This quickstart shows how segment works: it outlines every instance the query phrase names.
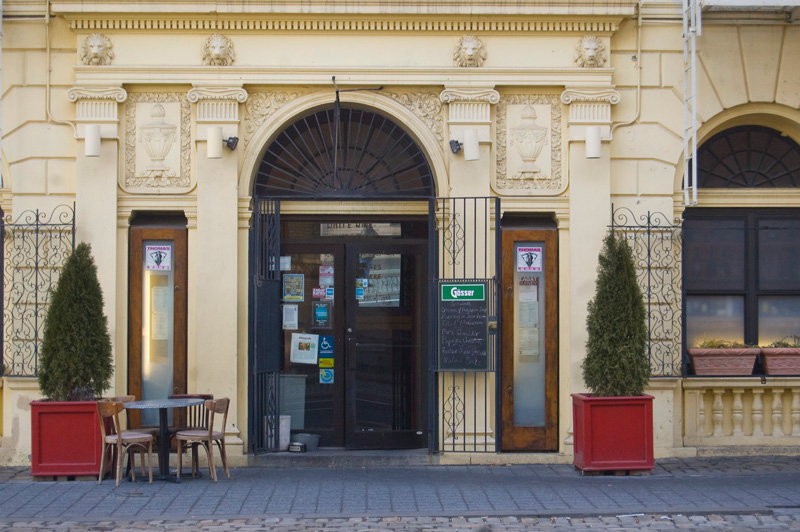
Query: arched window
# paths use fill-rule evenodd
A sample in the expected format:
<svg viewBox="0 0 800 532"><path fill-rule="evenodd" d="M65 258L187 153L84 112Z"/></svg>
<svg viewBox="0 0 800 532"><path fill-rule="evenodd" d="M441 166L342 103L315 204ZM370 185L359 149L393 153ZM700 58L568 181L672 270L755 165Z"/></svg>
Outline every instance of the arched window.
<svg viewBox="0 0 800 532"><path fill-rule="evenodd" d="M279 197L356 198L429 198L435 195L432 173L427 159L414 139L394 121L378 113L356 107L342 106L337 113L334 108L316 111L297 120L281 131L265 152L257 172L254 195Z"/></svg>
<svg viewBox="0 0 800 532"><path fill-rule="evenodd" d="M771 128L760 126L738 126L718 133L698 148L698 184L700 188L795 188L800 186L800 145L792 139Z"/></svg>

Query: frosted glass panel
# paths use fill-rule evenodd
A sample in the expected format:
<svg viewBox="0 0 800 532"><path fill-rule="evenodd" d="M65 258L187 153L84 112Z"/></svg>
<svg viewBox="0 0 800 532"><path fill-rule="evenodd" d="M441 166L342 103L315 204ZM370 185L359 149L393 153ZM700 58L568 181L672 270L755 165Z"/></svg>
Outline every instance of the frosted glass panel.
<svg viewBox="0 0 800 532"><path fill-rule="evenodd" d="M545 262L545 249L544 242L516 242L515 247L514 300L514 425L518 427L537 427L545 425L545 341L544 335L545 325L545 280L543 270Z"/></svg>
<svg viewBox="0 0 800 532"><path fill-rule="evenodd" d="M764 346L790 335L800 336L800 297L794 296L761 296L758 301L758 344Z"/></svg>
<svg viewBox="0 0 800 532"><path fill-rule="evenodd" d="M688 296L687 301L687 347L694 347L705 338L719 339L740 342L744 342L744 296Z"/></svg>
<svg viewBox="0 0 800 532"><path fill-rule="evenodd" d="M162 241L148 240L143 242L144 250L142 308L142 347L142 399L162 399L173 393L174 299L174 247L172 241ZM158 409L143 409L141 422L145 425L158 425ZM169 413L170 419L172 415L171 409Z"/></svg>

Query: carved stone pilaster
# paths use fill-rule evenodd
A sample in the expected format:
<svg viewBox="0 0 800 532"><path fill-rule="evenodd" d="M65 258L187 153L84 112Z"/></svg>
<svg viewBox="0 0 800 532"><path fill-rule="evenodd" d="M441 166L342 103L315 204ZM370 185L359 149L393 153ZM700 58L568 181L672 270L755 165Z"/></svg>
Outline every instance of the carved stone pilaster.
<svg viewBox="0 0 800 532"><path fill-rule="evenodd" d="M440 100L449 105L449 124L478 124L491 122L491 105L496 104L500 101L500 94L494 89L446 89L440 93Z"/></svg>
<svg viewBox="0 0 800 532"><path fill-rule="evenodd" d="M239 123L238 112L239 105L247 101L248 93L243 88L235 87L196 87L188 91L187 97L190 103L197 103L197 123Z"/></svg>
<svg viewBox="0 0 800 532"><path fill-rule="evenodd" d="M612 89L567 89L561 95L561 101L570 107L568 124L607 125L611 123L611 105L619 103L620 99L619 93Z"/></svg>
<svg viewBox="0 0 800 532"><path fill-rule="evenodd" d="M67 97L70 102L76 103L76 118L78 122L115 122L119 121L118 110L118 104L126 101L128 94L122 87L107 87L103 88L91 87L73 87L67 91Z"/></svg>

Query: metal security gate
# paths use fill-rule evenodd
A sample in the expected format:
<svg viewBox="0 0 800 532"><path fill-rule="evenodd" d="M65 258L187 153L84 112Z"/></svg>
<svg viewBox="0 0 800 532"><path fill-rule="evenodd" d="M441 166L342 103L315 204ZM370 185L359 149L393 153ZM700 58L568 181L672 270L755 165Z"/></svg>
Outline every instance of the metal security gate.
<svg viewBox="0 0 800 532"><path fill-rule="evenodd" d="M442 304L441 287L447 283L485 286L488 332L484 359L451 364L443 360L439 355L443 331L438 327L433 327L429 338L430 380L431 435L429 448L430 452L494 452L499 449L498 420L500 416L499 386L501 317L499 292L500 282L500 198L473 197L469 198L438 198L430 201L430 230L429 243L435 276L431 280L431 317L439 317Z"/></svg>
<svg viewBox="0 0 800 532"><path fill-rule="evenodd" d="M254 218L250 233L250 287L249 322L251 332L249 336L249 439L250 452L259 453L278 450L279 430L278 380L280 367L281 345L274 340L281 328L279 252L280 248L280 201L256 197L254 207Z"/></svg>

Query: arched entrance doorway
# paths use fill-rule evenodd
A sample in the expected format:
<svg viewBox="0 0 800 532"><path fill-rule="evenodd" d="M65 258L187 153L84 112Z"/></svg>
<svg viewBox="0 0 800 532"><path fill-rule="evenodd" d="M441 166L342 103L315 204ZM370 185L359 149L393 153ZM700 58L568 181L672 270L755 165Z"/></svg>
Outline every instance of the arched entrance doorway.
<svg viewBox="0 0 800 532"><path fill-rule="evenodd" d="M428 216L407 213L426 211L428 202L436 194L430 165L421 148L401 125L381 113L351 104L337 104L303 114L279 132L268 146L258 166L253 188L255 215L251 233L251 449L256 452L278 446L279 416L290 416L291 434L308 433L320 436L320 445L354 449L423 447L427 446L428 404ZM397 208L398 202L423 203L426 210ZM391 200L393 211L376 207L376 202ZM313 200L314 209L286 209Z"/></svg>

